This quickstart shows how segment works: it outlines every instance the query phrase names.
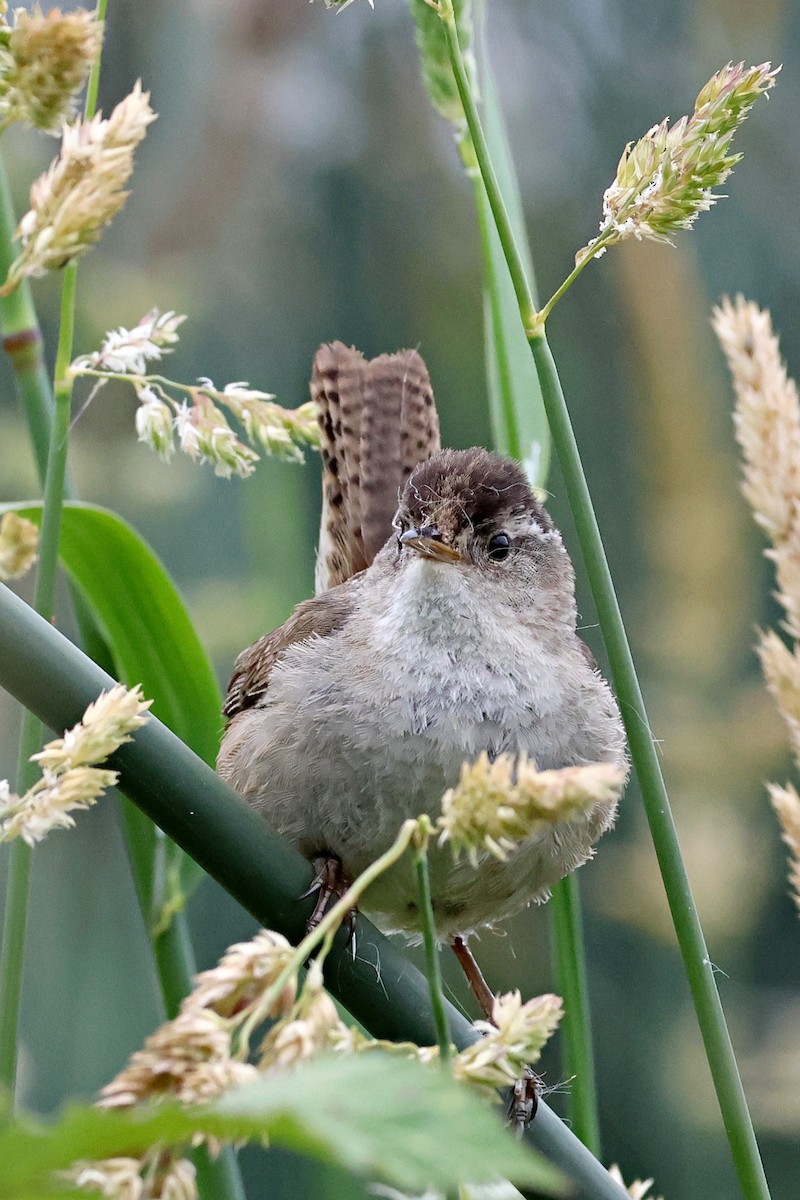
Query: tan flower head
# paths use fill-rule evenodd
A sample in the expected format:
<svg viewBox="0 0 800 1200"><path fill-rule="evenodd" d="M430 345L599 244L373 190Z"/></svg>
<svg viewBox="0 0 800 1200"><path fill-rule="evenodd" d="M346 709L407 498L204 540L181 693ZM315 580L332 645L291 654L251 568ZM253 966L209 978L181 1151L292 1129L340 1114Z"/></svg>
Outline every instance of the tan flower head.
<svg viewBox="0 0 800 1200"><path fill-rule="evenodd" d="M742 155L730 153L732 138L759 96L773 87L779 68L772 70L770 62L747 68L743 63L728 65L712 77L698 95L692 116L684 116L670 129L667 118L650 129L639 141L626 147L619 162L616 177L604 194L600 235L577 253L577 266L602 252L605 248L631 236L669 242L674 233L690 227L700 213L709 209L719 197L713 190L726 180Z"/></svg>
<svg viewBox="0 0 800 1200"><path fill-rule="evenodd" d="M144 1183L141 1176L142 1163L139 1159L119 1157L91 1162L82 1161L74 1164L70 1170L63 1173L63 1177L77 1187L93 1191L110 1200L144 1200L145 1194Z"/></svg>
<svg viewBox="0 0 800 1200"><path fill-rule="evenodd" d="M106 334L99 350L75 360L70 369L70 375L77 375L87 368L105 369L109 372L142 375L147 374L147 363L151 361L158 362L167 354L171 353L179 339L178 330L186 319L185 315L170 311L163 313L154 307L131 329L121 327Z"/></svg>
<svg viewBox="0 0 800 1200"><path fill-rule="evenodd" d="M142 1049L134 1052L125 1068L100 1092L100 1107L126 1107L167 1096L189 1102L208 1097L209 1068L227 1067L231 1059L230 1035L223 1020L209 1010L186 1010L162 1026L147 1038Z"/></svg>
<svg viewBox="0 0 800 1200"><path fill-rule="evenodd" d="M556 1029L563 1014L563 1004L559 997L547 993L523 1004L519 992L515 991L496 997L493 1012L493 1023L483 1022L475 1023L483 1032L483 1037L459 1053L454 1060L453 1066L455 1078L496 1087L512 1085L528 1066L536 1062L544 1045Z"/></svg>
<svg viewBox="0 0 800 1200"><path fill-rule="evenodd" d="M192 389L192 404L181 404L177 411L175 425L181 449L193 459L213 465L215 474L225 479L235 475L244 478L252 474L259 456L238 439L223 413L201 389Z"/></svg>
<svg viewBox="0 0 800 1200"><path fill-rule="evenodd" d="M144 137L148 126L156 117L149 104L149 93L143 93L138 82L133 90L105 120L99 114L87 122L79 119L64 128L60 154L31 187L30 209L21 220L17 232L22 241L22 250L12 266L1 294L9 294L25 276L39 277L47 271L60 268L84 253L98 240L103 229L123 206L128 194L125 189L133 169L134 151Z"/></svg>
<svg viewBox="0 0 800 1200"><path fill-rule="evenodd" d="M198 1200L195 1168L192 1163L156 1148L141 1159L119 1158L77 1163L68 1171L61 1173L64 1179L78 1187L98 1193L109 1200Z"/></svg>
<svg viewBox="0 0 800 1200"><path fill-rule="evenodd" d="M21 577L27 572L36 560L39 537L38 527L32 522L13 512L6 512L0 520L0 581L5 581Z"/></svg>
<svg viewBox="0 0 800 1200"><path fill-rule="evenodd" d="M89 11L78 9L63 14L57 7L44 14L36 4L31 11L21 8L14 9L13 26L0 26L0 127L15 121L25 121L46 132L59 133L63 122L74 116L74 99L83 86L93 63L99 54L102 37L102 26Z"/></svg>
<svg viewBox="0 0 800 1200"><path fill-rule="evenodd" d="M268 1032L261 1045L259 1069L287 1068L331 1046L331 1042L340 1036L343 1023L333 1002L324 990L321 969L315 961L311 966L299 997L289 1018L279 1022Z"/></svg>
<svg viewBox="0 0 800 1200"><path fill-rule="evenodd" d="M725 297L713 314L713 326L728 361L736 396L734 419L736 435L744 457L744 495L752 508L756 520L772 543L771 557L775 563L779 590L777 595L787 614L786 628L794 638L800 638L800 403L795 383L786 372L769 312L738 295L734 303Z"/></svg>
<svg viewBox="0 0 800 1200"><path fill-rule="evenodd" d="M193 990L183 1003L183 1009L210 1009L222 1017L229 1018L239 1015L251 1008L276 981L291 959L294 949L285 938L273 931L262 929L251 941L230 946L216 967L204 972L197 977ZM275 1001L263 1015L264 1019L285 1015L290 1011L295 999L297 984L296 978L292 977Z"/></svg>
<svg viewBox="0 0 800 1200"><path fill-rule="evenodd" d="M800 911L800 797L794 787L790 785L784 788L773 784L768 787L770 799L780 822L783 840L789 851L789 879L795 904Z"/></svg>
<svg viewBox="0 0 800 1200"><path fill-rule="evenodd" d="M73 812L90 807L119 778L115 771L98 769L91 764L101 762L122 744L130 740L130 733L147 721L146 712L152 702L144 699L138 686L130 691L118 684L88 707L81 722L59 739L52 741L30 759L42 768L42 777L21 797L12 794L6 781L0 783L0 842L21 836L30 846L41 840L52 830L74 826Z"/></svg>
<svg viewBox="0 0 800 1200"><path fill-rule="evenodd" d="M160 391L149 385L136 383L135 388L139 403L135 417L135 425L139 441L144 443L167 461L171 461L175 448L174 432L175 418L171 407Z"/></svg>
<svg viewBox="0 0 800 1200"><path fill-rule="evenodd" d="M267 453L281 458L302 462L303 458L299 443L319 445L319 430L315 406L312 401L295 410L286 409L275 403L273 395L252 389L244 382L230 383L221 392L207 379L200 379L200 390L205 395L226 406L243 426L249 439L262 445Z"/></svg>
<svg viewBox="0 0 800 1200"><path fill-rule="evenodd" d="M59 739L49 742L44 749L32 757L45 770L55 771L103 761L122 745L131 741L131 734L148 720L147 711L153 702L144 698L140 685L130 689L117 685L102 694L86 710L81 721Z"/></svg>
<svg viewBox="0 0 800 1200"><path fill-rule="evenodd" d="M529 759L503 754L492 762L483 752L473 764L463 764L458 785L446 793L442 801L442 814L437 823L441 842L449 842L455 853L465 850L475 862L479 853L486 850L503 861L519 841L531 836L548 823L571 819L620 794L626 778L622 770L606 763L539 771Z"/></svg>
<svg viewBox="0 0 800 1200"><path fill-rule="evenodd" d="M644 1180L637 1180L628 1185L625 1184L620 1169L615 1163L609 1169L609 1175L621 1186L626 1189L633 1200L663 1200L663 1198L658 1198L649 1193L654 1183L652 1179Z"/></svg>
<svg viewBox="0 0 800 1200"><path fill-rule="evenodd" d="M72 813L89 808L102 796L106 789L115 785L118 777L116 772L85 766L72 769L59 774L47 772L22 798L11 794L6 783L0 784L0 841L10 841L19 836L30 846L37 844L56 828L71 828L75 824Z"/></svg>

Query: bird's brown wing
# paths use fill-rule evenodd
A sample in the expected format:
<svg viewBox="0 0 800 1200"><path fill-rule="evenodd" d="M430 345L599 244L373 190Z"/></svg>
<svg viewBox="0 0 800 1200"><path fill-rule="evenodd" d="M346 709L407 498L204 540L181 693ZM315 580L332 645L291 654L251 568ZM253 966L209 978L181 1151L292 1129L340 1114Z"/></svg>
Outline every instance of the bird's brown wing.
<svg viewBox="0 0 800 1200"><path fill-rule="evenodd" d="M317 593L335 586L367 567L390 535L399 493L414 467L439 449L439 422L427 369L419 353L408 349L367 361L360 352L337 342L321 346L314 359L310 390L318 409L323 463L323 504L316 577Z"/></svg>
<svg viewBox="0 0 800 1200"><path fill-rule="evenodd" d="M236 660L232 677L228 686L223 712L228 721L244 710L253 707L267 691L271 672L283 654L291 645L317 637L323 638L334 632L345 623L356 601L361 585L360 577L353 577L344 584L329 590L323 594L300 603L285 623L253 644L241 653Z"/></svg>

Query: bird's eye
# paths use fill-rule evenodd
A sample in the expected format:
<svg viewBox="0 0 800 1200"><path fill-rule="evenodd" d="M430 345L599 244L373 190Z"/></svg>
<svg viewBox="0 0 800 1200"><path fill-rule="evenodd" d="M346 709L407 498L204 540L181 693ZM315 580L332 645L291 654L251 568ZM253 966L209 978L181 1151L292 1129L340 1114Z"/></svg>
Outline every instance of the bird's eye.
<svg viewBox="0 0 800 1200"><path fill-rule="evenodd" d="M488 542L488 553L490 558L494 561L502 561L508 556L511 546L511 540L507 534L501 532L493 535Z"/></svg>

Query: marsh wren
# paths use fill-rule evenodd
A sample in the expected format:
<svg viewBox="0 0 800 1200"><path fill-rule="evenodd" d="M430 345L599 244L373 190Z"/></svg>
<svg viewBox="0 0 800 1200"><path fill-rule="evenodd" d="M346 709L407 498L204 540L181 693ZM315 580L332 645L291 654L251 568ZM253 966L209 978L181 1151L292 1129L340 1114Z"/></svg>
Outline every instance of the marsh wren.
<svg viewBox="0 0 800 1200"><path fill-rule="evenodd" d="M218 762L219 773L309 859L334 859L352 879L388 848L406 817L439 814L442 794L457 782L462 763L480 754L525 753L542 769L605 761L624 766L624 735L617 703L577 631L573 567L561 537L517 464L483 449L443 450L428 372L418 352L406 351L366 361L357 350L336 343L320 347L314 362L310 391L319 408L323 463L323 508L315 597L300 603L286 623L245 650L237 660L224 708L228 722ZM613 822L616 804L608 803L532 836L502 863L487 853L475 864L432 846L430 866L434 913L439 936L449 940L502 920L527 904L546 899L551 886L590 857L597 839ZM382 930L418 936L416 879L406 856L365 893L364 910Z"/></svg>

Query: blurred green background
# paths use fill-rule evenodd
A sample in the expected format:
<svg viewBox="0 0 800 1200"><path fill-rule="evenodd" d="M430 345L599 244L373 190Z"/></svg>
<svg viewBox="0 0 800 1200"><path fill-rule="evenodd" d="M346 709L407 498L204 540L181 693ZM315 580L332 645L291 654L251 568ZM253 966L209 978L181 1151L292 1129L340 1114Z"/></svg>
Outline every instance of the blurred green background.
<svg viewBox="0 0 800 1200"><path fill-rule="evenodd" d="M799 6L775 0L672 0L658 5L622 0L493 0L488 15L489 46L522 185L541 291L549 295L597 226L601 198L623 146L665 115L681 116L709 76L730 59L786 63L769 103L759 104L737 140L746 157L726 187L729 197L673 249L628 243L589 268L549 324L658 740L683 844L775 1197L795 1195L800 1173L800 927L787 894L783 853L762 784L791 773L783 731L763 688L752 650L755 628L778 621L760 540L739 494L728 385L709 325L710 306L722 293L740 291L772 309L788 360L800 372ZM106 112L141 76L160 115L140 153L128 207L81 268L76 353L92 350L109 327L132 324L153 305L190 314L168 373L179 379L248 380L292 407L305 401L312 354L322 340L341 338L370 354L418 345L430 367L447 445L464 446L489 440L482 354L481 272L471 186L462 174L450 131L430 108L421 86L409 12L403 0L376 0L335 14L297 0L111 0L100 99ZM605 1155L629 1177L654 1175L667 1200L738 1194L637 790L631 785L617 826L582 873ZM224 685L235 654L311 593L319 501L319 470L264 461L250 481L221 481L180 457L167 466L135 441L132 394L109 387L81 419L72 438L71 470L81 496L119 510L151 542L179 583ZM24 1000L22 1075L24 1104L41 1112L102 1085L161 1017L113 801L37 849ZM477 949L493 986L531 994L552 988L547 912L526 911L501 934L484 934ZM32 498L39 490L6 364L0 364L0 499ZM216 885L205 883L190 904L190 921L201 966L253 931L253 923ZM276 1194L345 1196L342 1180L284 1161L281 1184L265 1175L264 1154L248 1155L252 1197L277 1186ZM13 128L3 139L21 213L30 181L56 145ZM0 779L15 771L16 706L0 695ZM52 356L59 280L36 283L36 296ZM563 487L552 473L550 509L577 553ZM603 659L592 607L578 565L584 635ZM566 1090L554 1050L544 1061L555 1108ZM457 972L447 964L452 997L470 1007Z"/></svg>

